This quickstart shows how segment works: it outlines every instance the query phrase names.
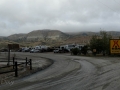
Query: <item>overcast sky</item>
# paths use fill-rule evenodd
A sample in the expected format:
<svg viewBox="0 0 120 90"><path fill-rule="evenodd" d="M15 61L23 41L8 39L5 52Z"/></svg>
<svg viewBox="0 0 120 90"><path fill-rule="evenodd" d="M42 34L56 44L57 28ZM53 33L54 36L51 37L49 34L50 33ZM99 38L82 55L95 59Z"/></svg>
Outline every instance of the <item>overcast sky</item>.
<svg viewBox="0 0 120 90"><path fill-rule="evenodd" d="M102 30L109 31L119 31L120 29L120 0L0 0L0 36L6 36L17 33L27 33L34 30L49 29L54 29L60 30L64 32L92 31L98 31Z"/></svg>

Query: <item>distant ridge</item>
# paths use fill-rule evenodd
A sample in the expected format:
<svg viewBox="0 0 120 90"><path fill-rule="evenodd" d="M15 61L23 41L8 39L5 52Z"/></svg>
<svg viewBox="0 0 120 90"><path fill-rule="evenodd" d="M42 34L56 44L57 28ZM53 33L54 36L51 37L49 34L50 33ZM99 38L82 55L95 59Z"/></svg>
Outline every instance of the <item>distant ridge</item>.
<svg viewBox="0 0 120 90"><path fill-rule="evenodd" d="M98 35L101 33L99 32L79 32L75 33L77 32L70 33L72 32L68 33L70 32L64 33L66 32L62 32L59 30L52 30L48 29L45 29L41 30L34 30L26 34L14 34L7 37L0 37L1 42L5 40L16 42L21 44L25 44L29 46L29 45L32 46L34 46L31 44L37 45L41 45L39 44L45 45L43 44L50 45L56 45L60 46L58 45L69 44L74 43L81 44L85 44L89 43L90 40L93 35ZM106 31L107 33L112 35L113 38L119 38L120 36L120 32L118 31Z"/></svg>
<svg viewBox="0 0 120 90"><path fill-rule="evenodd" d="M60 40L66 38L68 35L58 30L51 30L46 29L42 30L35 30L27 34L26 39L29 40L39 39L40 40L47 40L45 39L57 40L55 39Z"/></svg>
<svg viewBox="0 0 120 90"><path fill-rule="evenodd" d="M62 40L67 38L68 36L69 38L69 34L64 33L58 30L42 29L44 30L35 30L30 32L26 34L14 34L7 37L9 41L10 40L17 41L21 40L24 41L22 40L26 41L30 41L33 40L31 41L36 40L49 40L47 39L52 40Z"/></svg>
<svg viewBox="0 0 120 90"><path fill-rule="evenodd" d="M23 39L26 37L26 34L15 34L11 35L7 37L9 40L13 40L14 42L14 40Z"/></svg>

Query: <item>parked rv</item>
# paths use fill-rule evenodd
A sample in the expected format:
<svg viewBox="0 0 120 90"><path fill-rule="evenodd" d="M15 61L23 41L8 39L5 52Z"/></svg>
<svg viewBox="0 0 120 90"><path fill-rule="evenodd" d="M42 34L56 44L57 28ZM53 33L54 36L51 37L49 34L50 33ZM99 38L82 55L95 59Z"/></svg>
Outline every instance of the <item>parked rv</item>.
<svg viewBox="0 0 120 90"><path fill-rule="evenodd" d="M67 44L69 45L64 45L60 46L60 49L65 52L70 52L71 49L75 48L75 45L73 44Z"/></svg>
<svg viewBox="0 0 120 90"><path fill-rule="evenodd" d="M85 46L83 45L78 45L78 44L74 47L77 48L80 50Z"/></svg>
<svg viewBox="0 0 120 90"><path fill-rule="evenodd" d="M40 46L35 46L35 49L40 51L41 52L46 52L49 48L49 46L43 45L38 45Z"/></svg>

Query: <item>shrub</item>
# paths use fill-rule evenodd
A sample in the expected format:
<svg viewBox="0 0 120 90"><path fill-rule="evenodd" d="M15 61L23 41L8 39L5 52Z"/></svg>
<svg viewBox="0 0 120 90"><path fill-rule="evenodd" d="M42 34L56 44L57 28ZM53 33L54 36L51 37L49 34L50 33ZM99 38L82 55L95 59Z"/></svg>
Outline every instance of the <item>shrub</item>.
<svg viewBox="0 0 120 90"><path fill-rule="evenodd" d="M73 55L77 55L79 53L79 49L77 48L73 48L72 50L71 48L71 52Z"/></svg>

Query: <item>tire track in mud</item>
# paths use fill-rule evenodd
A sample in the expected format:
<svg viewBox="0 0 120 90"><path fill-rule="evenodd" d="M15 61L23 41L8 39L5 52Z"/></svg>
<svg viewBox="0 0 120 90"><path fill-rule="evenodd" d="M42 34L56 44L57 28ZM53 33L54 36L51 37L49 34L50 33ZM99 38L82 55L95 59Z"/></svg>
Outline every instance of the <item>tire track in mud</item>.
<svg viewBox="0 0 120 90"><path fill-rule="evenodd" d="M41 54L43 55L37 56L40 54L36 54L31 56L34 57L32 56L37 57L43 57L51 59L54 61L53 65L46 69L33 75L23 79L24 80L15 84L11 87L7 87L7 89L5 89L6 87L3 89L6 90L9 88L13 90L20 89L27 90L27 88L31 87L32 89L32 87L36 89L38 84L40 90L40 88L41 88L39 84L42 83L41 85L44 86L44 83L49 82L47 81L53 80L53 82L60 79L64 77L68 74L80 68L80 64L73 61L66 60L65 58L58 55L54 55L57 57L53 57L52 55ZM26 55L23 54L25 57L27 54Z"/></svg>
<svg viewBox="0 0 120 90"><path fill-rule="evenodd" d="M54 89L61 90L81 90L79 89L84 90L119 90L120 88L120 84L119 86L120 80L120 61L116 62L109 60L102 60L101 62L101 59L89 60L83 59L85 60L80 59L76 60L79 61L81 65L81 70L79 70L73 73L68 75L68 77L64 77L61 81L66 81L61 83L60 83L50 87L51 88L43 88L46 90L56 90ZM70 78L71 77L73 78ZM80 79L81 78L83 79ZM60 88L61 87L63 88Z"/></svg>
<svg viewBox="0 0 120 90"><path fill-rule="evenodd" d="M94 74L94 71L90 71L93 70L94 66L89 63L90 62L83 61L79 61L81 64L81 69L78 70L67 75L66 77L62 78L59 80L53 82L49 82L48 81L47 86L43 85L42 90L81 90L79 89L84 90L86 87L87 86L89 85L86 85L86 82L90 81L94 78L90 78L92 77L90 76ZM83 64L87 64L86 63L88 64L86 65L90 67L85 67L87 66ZM38 88L40 87L38 87L37 90L40 90Z"/></svg>
<svg viewBox="0 0 120 90"><path fill-rule="evenodd" d="M17 85L16 88L12 88L12 90L34 90L32 89L39 90L120 90L120 61L116 60L117 61L112 60L108 60L101 58L84 57L72 56L58 55L50 54L40 54L42 55L36 54L27 54L30 56L35 58L36 57L45 57L54 60L54 64L45 70L32 76L25 79L23 84L19 85L19 88ZM52 56L54 55L54 57ZM80 68L81 66L81 70Z"/></svg>
<svg viewBox="0 0 120 90"><path fill-rule="evenodd" d="M120 90L120 85L117 83L120 83L120 61L115 62L110 60L105 60L104 62L100 63L94 63L94 59L92 62L90 61L92 64L96 66L97 70L96 77L95 75L96 78L94 82L93 81L93 85L92 86L91 84L89 89L92 90Z"/></svg>

